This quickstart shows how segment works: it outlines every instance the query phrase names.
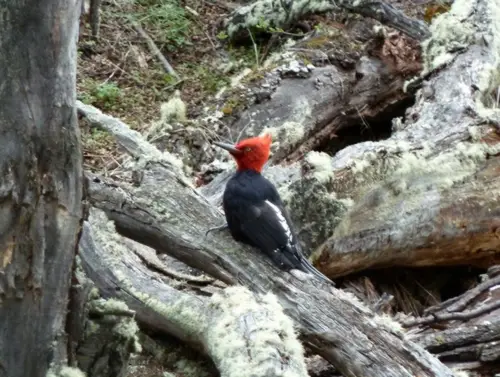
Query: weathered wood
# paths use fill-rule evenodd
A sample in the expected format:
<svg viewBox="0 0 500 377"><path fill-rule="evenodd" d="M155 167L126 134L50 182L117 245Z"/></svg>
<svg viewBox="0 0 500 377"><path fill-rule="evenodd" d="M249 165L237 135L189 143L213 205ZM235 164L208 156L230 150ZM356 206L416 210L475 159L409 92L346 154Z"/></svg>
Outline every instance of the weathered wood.
<svg viewBox="0 0 500 377"><path fill-rule="evenodd" d="M81 9L79 1L53 0L22 2L0 1L1 16L0 29L0 173L0 324L0 375L12 377L45 377L67 363L67 339L64 333L72 269L82 214L82 164L79 133L75 108L76 86L76 43L78 35L78 19Z"/></svg>
<svg viewBox="0 0 500 377"><path fill-rule="evenodd" d="M495 40L499 37L494 26L500 16L494 12L496 1L457 1L450 12L439 16L433 24L436 34L425 46L426 71L430 71L446 62L446 68L432 74L417 94L416 103L407 113L405 122L395 120L392 138L374 143L362 143L350 146L339 152L332 160L334 190L339 196L348 191L355 204L335 230L334 235L315 252L315 259L323 272L332 277L339 276L362 269L392 265L425 265L465 263L481 258L481 263L494 263L500 250L500 239L496 236L500 222L500 189L497 181L500 147L500 138L495 128L489 125L498 117L498 110L490 96L495 89L491 86L495 79L492 74L498 67L498 49L495 43L484 44L480 40ZM455 39L449 36L467 14L465 41L473 44L465 47L462 33ZM454 50L455 42L465 49L459 54ZM481 184L489 188L481 192Z"/></svg>
<svg viewBox="0 0 500 377"><path fill-rule="evenodd" d="M120 233L173 256L196 268L201 269L220 279L229 283L241 282L256 292L272 292L276 294L285 311L300 327L307 344L312 347L347 375L352 376L364 375L369 376L400 376L409 373L420 373L424 376L451 376L450 372L419 347L404 340L395 330L377 326L377 317L367 309L352 301L352 297L336 290L334 295L319 288L310 281L299 281L279 271L257 252L250 248L241 246L224 233L203 237L207 228L222 223L222 216L199 197L177 183L172 172L154 162L149 162L144 166L141 184L133 188L123 185L119 188L107 180L91 179L89 183L89 199L93 205L104 210L115 223ZM386 344L396 345L387 349Z"/></svg>
<svg viewBox="0 0 500 377"><path fill-rule="evenodd" d="M376 19L382 23L401 31L418 40L422 40L429 36L429 31L424 22L406 16L400 11L383 1L364 0L310 1L295 1L288 3L272 0L257 0L251 4L239 8L234 11L224 20L223 25L229 37L234 38L239 37L248 30L262 24L275 28L286 28L295 23L308 14L323 13L342 9Z"/></svg>
<svg viewBox="0 0 500 377"><path fill-rule="evenodd" d="M268 376L280 371L294 377L307 376L302 347L294 332L292 321L284 315L280 306L272 294L264 295L255 295L243 287L230 287L219 291L209 298L194 294L193 288L189 289L189 285L150 270L142 263L138 256L123 243L122 237L115 232L113 225L101 211L92 210L89 221L85 223L80 244L80 255L82 259L82 268L94 282L104 298L116 298L122 301L135 311L135 317L139 323L150 331L159 331L173 335L193 346L206 352L214 361L222 376L234 377L243 376ZM172 288L183 284L183 291Z"/></svg>
<svg viewBox="0 0 500 377"><path fill-rule="evenodd" d="M113 377L122 377L127 369L131 355L141 351L141 347L138 341L139 330L134 318L134 313L122 302L113 299L107 300L100 298L94 285L85 276L78 266L76 276L76 281L72 288L73 292L77 294L77 299L73 296L71 302L75 304L71 306L68 321L68 330L71 335L78 334L71 338L72 344L72 358L71 365L78 368L84 372L86 376Z"/></svg>

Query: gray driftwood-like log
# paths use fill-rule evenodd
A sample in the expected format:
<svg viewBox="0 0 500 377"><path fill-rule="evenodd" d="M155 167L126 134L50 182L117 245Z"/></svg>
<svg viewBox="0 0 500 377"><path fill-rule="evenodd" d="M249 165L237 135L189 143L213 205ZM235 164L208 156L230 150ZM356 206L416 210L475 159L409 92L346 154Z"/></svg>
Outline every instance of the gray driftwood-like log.
<svg viewBox="0 0 500 377"><path fill-rule="evenodd" d="M315 0L311 1L297 1L285 2L274 0L257 0L251 4L239 8L232 12L222 24L230 38L238 38L243 33L247 33L249 29L264 25L275 28L287 28L308 14L323 13L331 11L338 11L342 9L375 19L404 33L418 40L423 40L429 36L429 30L423 21L410 18L403 13L384 1L362 0L348 0L326 1Z"/></svg>
<svg viewBox="0 0 500 377"><path fill-rule="evenodd" d="M341 194L349 192L355 204L343 218L332 236L315 253L315 261L328 276L338 276L368 268L398 265L418 266L461 263L492 264L497 260L500 247L498 232L500 224L500 189L498 178L500 135L493 125L498 123L499 111L494 98L498 81L495 72L500 69L497 42L483 43L484 40L498 41L500 37L494 27L500 20L495 1L463 1L455 1L450 12L439 16L430 27L435 36L424 44L425 70L432 73L417 93L415 105L407 111L405 123L396 119L392 136L384 141L352 145L337 153L332 160L334 192Z"/></svg>
<svg viewBox="0 0 500 377"><path fill-rule="evenodd" d="M92 209L88 223L85 221L80 244L80 254L83 269L106 299L119 299L122 305L133 310L138 323L150 331L167 333L176 337L190 345L205 352L211 357L222 376L235 377L277 375L278 371L292 377L307 377L302 347L295 334L292 321L284 315L279 303L272 294L256 295L243 287L231 287L219 290L210 297L197 295L195 289L185 281L174 279L160 273L149 270L138 256L116 232L113 225L102 211ZM99 337L99 332L93 331ZM88 342L90 348L93 342Z"/></svg>
<svg viewBox="0 0 500 377"><path fill-rule="evenodd" d="M78 35L78 19L81 9L78 2L62 0L21 2L0 1L1 16L0 29L0 164L0 324L0 375L12 377L39 377L52 376L62 368L67 370L67 339L64 333L72 270L82 214L82 159L75 107L76 79L76 43ZM72 370L75 377L80 375L78 371Z"/></svg>

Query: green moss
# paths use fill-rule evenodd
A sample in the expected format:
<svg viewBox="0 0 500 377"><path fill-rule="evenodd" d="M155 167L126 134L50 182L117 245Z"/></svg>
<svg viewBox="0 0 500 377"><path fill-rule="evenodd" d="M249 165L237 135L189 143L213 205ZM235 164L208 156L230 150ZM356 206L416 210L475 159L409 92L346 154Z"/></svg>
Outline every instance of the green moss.
<svg viewBox="0 0 500 377"><path fill-rule="evenodd" d="M320 49L331 42L331 38L327 35L321 35L308 39L305 43L305 47L312 49Z"/></svg>
<svg viewBox="0 0 500 377"><path fill-rule="evenodd" d="M186 72L186 76L191 78L189 79L193 81L198 81L201 85L204 91L210 94L215 94L221 89L229 84L230 80L228 76L208 66L204 65L198 65L189 63L185 63L180 69Z"/></svg>
<svg viewBox="0 0 500 377"><path fill-rule="evenodd" d="M247 99L241 95L241 91L237 90L232 92L225 102L221 110L225 115L230 115L235 114L247 108Z"/></svg>
<svg viewBox="0 0 500 377"><path fill-rule="evenodd" d="M191 21L182 4L177 0L134 0L135 12L127 15L117 15L132 19L146 27L149 35L153 37L157 45L165 48L170 51L173 51L183 47L191 45L190 36L197 25ZM117 16L116 14L111 14L110 17Z"/></svg>
<svg viewBox="0 0 500 377"><path fill-rule="evenodd" d="M121 91L117 84L113 82L99 82L92 79L83 80L83 90L78 97L84 103L98 107L101 109L106 110L112 109L119 101L122 95Z"/></svg>
<svg viewBox="0 0 500 377"><path fill-rule="evenodd" d="M88 132L82 133L82 143L85 149L94 150L92 151L97 151L108 148L114 141L113 137L108 133L95 128L91 128Z"/></svg>

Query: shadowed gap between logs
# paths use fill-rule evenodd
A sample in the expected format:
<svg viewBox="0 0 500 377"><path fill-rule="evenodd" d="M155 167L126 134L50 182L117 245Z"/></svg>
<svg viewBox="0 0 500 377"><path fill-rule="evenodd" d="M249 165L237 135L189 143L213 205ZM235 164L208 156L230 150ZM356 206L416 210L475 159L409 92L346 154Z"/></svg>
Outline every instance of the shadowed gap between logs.
<svg viewBox="0 0 500 377"><path fill-rule="evenodd" d="M398 117L402 117L404 122L406 109L414 104L414 96L396 102L384 108L379 112L373 115L369 114L364 114L362 109L348 118L345 123L336 133L336 137L331 139L324 139L314 150L324 152L332 156L341 150L351 145L368 141L378 141L390 138L392 133L392 120Z"/></svg>
<svg viewBox="0 0 500 377"><path fill-rule="evenodd" d="M480 283L480 275L486 273L486 269L477 268L468 266L453 266L449 267L435 266L431 267L409 267L374 269L369 269L358 273L350 274L335 280L340 288L349 290L354 289L362 295L368 301L377 301L384 293L394 296L389 308L382 311L394 314L399 312L422 317L426 308L436 305L447 300L461 295Z"/></svg>

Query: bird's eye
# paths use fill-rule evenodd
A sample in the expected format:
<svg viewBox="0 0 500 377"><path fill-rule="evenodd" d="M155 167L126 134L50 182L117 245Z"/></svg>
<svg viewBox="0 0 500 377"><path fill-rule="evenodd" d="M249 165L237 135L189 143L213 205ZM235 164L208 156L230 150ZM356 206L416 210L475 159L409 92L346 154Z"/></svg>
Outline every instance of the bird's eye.
<svg viewBox="0 0 500 377"><path fill-rule="evenodd" d="M245 149L244 147L244 152L246 152L246 153L251 151L253 149L250 147L246 147Z"/></svg>

